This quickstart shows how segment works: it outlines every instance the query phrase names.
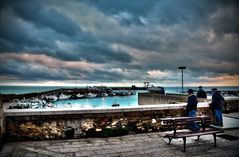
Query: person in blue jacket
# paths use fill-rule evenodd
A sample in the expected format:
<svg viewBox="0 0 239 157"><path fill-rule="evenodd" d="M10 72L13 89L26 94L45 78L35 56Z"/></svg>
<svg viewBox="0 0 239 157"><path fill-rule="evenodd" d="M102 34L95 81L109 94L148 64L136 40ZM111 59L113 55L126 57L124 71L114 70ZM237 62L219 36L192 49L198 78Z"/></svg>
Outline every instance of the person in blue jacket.
<svg viewBox="0 0 239 157"><path fill-rule="evenodd" d="M188 92L188 99L186 108L186 112L187 116L191 117L195 117L195 114L197 110L197 103L198 105L197 97L192 93L194 93L193 89L189 89ZM199 130L199 126L194 122L190 122L189 127L190 130L195 131Z"/></svg>
<svg viewBox="0 0 239 157"><path fill-rule="evenodd" d="M212 109L213 114L215 122L215 125L219 126L223 126L222 110L223 102L224 104L224 99L217 90L216 88L212 88L211 90L213 95L212 96L212 100L210 104L209 104L211 109Z"/></svg>

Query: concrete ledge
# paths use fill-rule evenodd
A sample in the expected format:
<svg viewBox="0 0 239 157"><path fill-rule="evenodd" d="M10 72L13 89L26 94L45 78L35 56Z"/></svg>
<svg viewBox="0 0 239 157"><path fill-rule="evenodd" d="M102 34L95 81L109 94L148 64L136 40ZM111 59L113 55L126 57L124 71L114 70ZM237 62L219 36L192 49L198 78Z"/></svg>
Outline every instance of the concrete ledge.
<svg viewBox="0 0 239 157"><path fill-rule="evenodd" d="M143 106L129 107L103 108L105 109L93 108L59 108L39 109L4 109L4 115L7 116L22 116L41 115L59 115L76 114L80 114L99 113L112 113L131 112L146 111L159 110L178 109L183 109L186 105L186 103L182 103L180 104L167 104L151 105ZM199 103L198 106L198 108L205 108L209 107L208 104L209 103Z"/></svg>

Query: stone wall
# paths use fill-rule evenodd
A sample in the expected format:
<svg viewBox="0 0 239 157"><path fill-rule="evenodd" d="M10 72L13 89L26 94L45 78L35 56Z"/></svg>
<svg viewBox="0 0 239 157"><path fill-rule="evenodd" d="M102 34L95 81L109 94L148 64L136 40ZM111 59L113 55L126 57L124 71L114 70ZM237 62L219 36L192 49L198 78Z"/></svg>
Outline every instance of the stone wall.
<svg viewBox="0 0 239 157"><path fill-rule="evenodd" d="M228 99L226 100L224 105L223 108L223 112L227 113L234 112L238 112L239 110L239 99L237 98L238 99L234 98L236 99Z"/></svg>
<svg viewBox="0 0 239 157"><path fill-rule="evenodd" d="M24 140L31 139L29 140L52 139L75 138L86 137L99 137L118 136L128 134L158 131L165 129L161 125L159 118L168 117L185 116L185 111L182 107L178 109L148 110L144 111L121 112L107 113L95 113L73 114L49 115L36 115L14 116L6 116L6 124L7 136L9 140ZM210 110L204 107L198 109L198 114L206 115L210 115Z"/></svg>
<svg viewBox="0 0 239 157"><path fill-rule="evenodd" d="M3 146L3 135L5 132L5 131L4 119L5 121L4 117L5 119L3 109L3 104L1 100L1 96L0 98L0 152L2 150Z"/></svg>
<svg viewBox="0 0 239 157"><path fill-rule="evenodd" d="M4 123L4 119L3 108L3 104L0 98L0 138L1 138L5 131Z"/></svg>

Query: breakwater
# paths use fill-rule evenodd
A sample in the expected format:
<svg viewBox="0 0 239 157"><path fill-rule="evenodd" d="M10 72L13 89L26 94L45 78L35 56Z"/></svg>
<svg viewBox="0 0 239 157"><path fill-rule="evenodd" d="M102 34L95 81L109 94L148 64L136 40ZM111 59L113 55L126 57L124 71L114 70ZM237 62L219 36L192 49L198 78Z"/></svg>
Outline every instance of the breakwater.
<svg viewBox="0 0 239 157"><path fill-rule="evenodd" d="M107 87L103 87L99 88L100 87L96 88L63 88L52 90L47 91L43 92L37 92L22 94L0 94L0 99L1 97L2 102L6 102L10 101L14 99L21 99L26 98L26 99L34 97L39 97L43 95L61 95L59 94L73 95L73 96L80 93L80 94L84 94L89 93L89 92L98 94L102 93L102 91L108 90ZM144 87L136 87L132 86L134 87L111 87L110 90L121 91L119 90L124 91L122 90L128 91L141 90L145 90L148 88Z"/></svg>

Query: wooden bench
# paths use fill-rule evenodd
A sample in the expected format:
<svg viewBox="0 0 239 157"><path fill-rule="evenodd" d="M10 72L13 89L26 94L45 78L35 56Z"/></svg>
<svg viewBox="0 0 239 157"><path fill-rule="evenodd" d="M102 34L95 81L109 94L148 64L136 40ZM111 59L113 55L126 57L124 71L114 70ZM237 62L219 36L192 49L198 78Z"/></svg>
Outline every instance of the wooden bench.
<svg viewBox="0 0 239 157"><path fill-rule="evenodd" d="M169 143L167 144L170 144L172 139L182 138L183 139L184 147L184 153L186 150L186 138L189 137L196 136L198 137L196 141L198 141L200 137L199 136L212 134L214 138L214 145L216 148L216 134L224 132L225 131L206 128L205 126L205 122L209 120L209 117L205 116L198 116L194 117L183 117L165 118L161 118L160 120L162 121L162 125L171 126L173 127L173 133L169 134L166 134L165 137L169 139ZM178 125L189 124L190 122L194 122L201 123L202 127L202 129L198 131L179 132L177 132L177 127Z"/></svg>

